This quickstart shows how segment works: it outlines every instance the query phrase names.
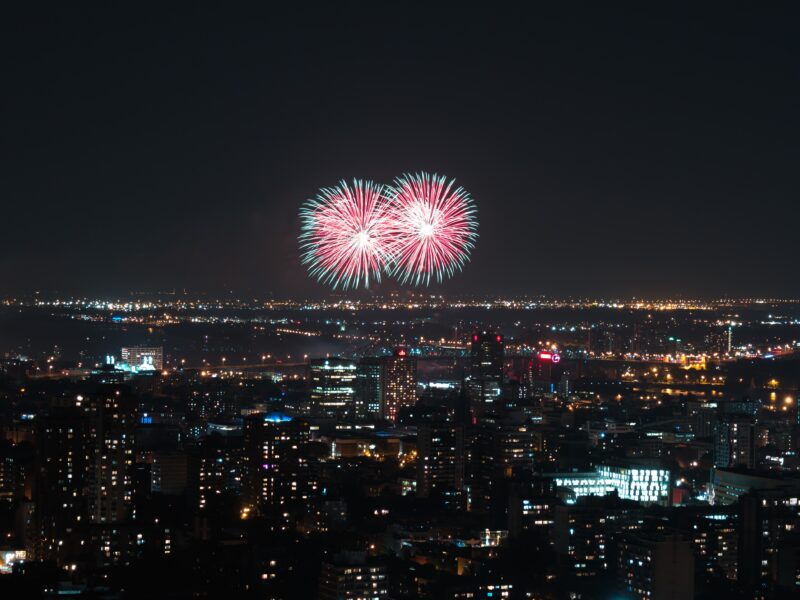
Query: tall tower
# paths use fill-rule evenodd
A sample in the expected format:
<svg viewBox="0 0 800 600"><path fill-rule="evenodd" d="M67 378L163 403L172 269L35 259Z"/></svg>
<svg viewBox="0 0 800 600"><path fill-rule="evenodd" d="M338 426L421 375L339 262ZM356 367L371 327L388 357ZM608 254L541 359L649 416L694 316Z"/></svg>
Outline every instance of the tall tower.
<svg viewBox="0 0 800 600"><path fill-rule="evenodd" d="M134 454L135 403L117 386L108 386L77 403L88 416L89 425L87 443L90 458L88 468L88 504L90 520L94 523L103 524L120 523L128 517L132 499L132 470Z"/></svg>
<svg viewBox="0 0 800 600"><path fill-rule="evenodd" d="M37 527L35 554L37 559L55 561L59 566L79 557L82 551L87 519L86 494L89 460L89 449L87 445L89 425L87 417L81 408L74 407L52 407L48 413L36 419L36 469L34 491L36 529Z"/></svg>
<svg viewBox="0 0 800 600"><path fill-rule="evenodd" d="M403 348L398 348L392 356L381 357L381 397L382 403L381 416L392 421L396 421L399 409L406 406L413 406L416 402L417 375L416 371L417 365L416 358L412 356Z"/></svg>
<svg viewBox="0 0 800 600"><path fill-rule="evenodd" d="M503 336L497 332L484 331L472 335L471 350L470 396L475 412L479 414L492 409L499 399L503 376L504 349Z"/></svg>
<svg viewBox="0 0 800 600"><path fill-rule="evenodd" d="M376 357L365 357L359 361L356 374L355 417L361 419L377 418L381 415L382 399L382 385L381 376L382 366L381 359Z"/></svg>

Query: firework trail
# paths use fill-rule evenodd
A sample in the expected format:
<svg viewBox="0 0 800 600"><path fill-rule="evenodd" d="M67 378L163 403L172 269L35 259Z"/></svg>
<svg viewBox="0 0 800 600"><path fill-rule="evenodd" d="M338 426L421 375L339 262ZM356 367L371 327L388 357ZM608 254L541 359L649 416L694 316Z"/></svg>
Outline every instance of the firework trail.
<svg viewBox="0 0 800 600"><path fill-rule="evenodd" d="M420 173L412 175L407 174L397 178L389 190L389 207L387 225L390 238L391 272L402 284L429 285L432 279L442 282L446 277L450 277L467 262L477 236L476 210L472 198L462 187L455 187L455 181L436 174Z"/></svg>
<svg viewBox="0 0 800 600"><path fill-rule="evenodd" d="M300 211L302 230L299 238L303 264L307 265L310 274L322 283L346 290L350 288L369 287L371 279L380 283L381 272L388 271L390 261L389 246L389 222L387 218L388 204L384 195L385 189L383 185L355 179L351 187L343 179L337 186L321 189L316 197L305 202Z"/></svg>

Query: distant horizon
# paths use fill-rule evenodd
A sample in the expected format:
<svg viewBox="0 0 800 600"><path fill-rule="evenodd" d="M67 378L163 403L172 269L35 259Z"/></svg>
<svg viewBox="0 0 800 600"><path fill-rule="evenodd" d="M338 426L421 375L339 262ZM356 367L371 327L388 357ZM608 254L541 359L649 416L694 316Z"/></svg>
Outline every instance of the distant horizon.
<svg viewBox="0 0 800 600"><path fill-rule="evenodd" d="M267 302L344 302L361 303L390 300L401 301L412 298L431 300L488 302L519 301L552 303L556 302L593 303L672 303L677 302L748 303L756 304L769 302L786 303L800 303L800 296L769 296L724 294L720 295L694 295L677 293L672 295L615 295L520 293L448 293L410 289L395 290L384 293L374 293L370 290L322 293L318 295L280 295L273 293L257 293L245 290L209 291L184 289L180 290L132 291L120 293L88 293L36 290L32 291L0 293L0 303L15 300L72 301L105 301L147 299L162 297L181 297L189 299L206 299L214 301Z"/></svg>

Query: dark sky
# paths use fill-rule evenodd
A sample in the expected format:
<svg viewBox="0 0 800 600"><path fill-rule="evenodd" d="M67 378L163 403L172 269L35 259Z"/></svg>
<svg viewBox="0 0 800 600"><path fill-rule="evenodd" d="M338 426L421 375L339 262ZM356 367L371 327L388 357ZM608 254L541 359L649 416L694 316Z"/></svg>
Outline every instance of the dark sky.
<svg viewBox="0 0 800 600"><path fill-rule="evenodd" d="M179 288L216 292L228 289L280 296L322 294L326 290L308 278L297 257L298 206L321 186L356 177L387 181L405 171L430 170L453 176L477 199L481 233L470 265L434 292L611 295L800 295L798 176L800 128L800 22L790 3L497 3L329 2L260 9L181 9L119 1L100 8L64 2L0 16L0 293L40 289L99 294Z"/></svg>

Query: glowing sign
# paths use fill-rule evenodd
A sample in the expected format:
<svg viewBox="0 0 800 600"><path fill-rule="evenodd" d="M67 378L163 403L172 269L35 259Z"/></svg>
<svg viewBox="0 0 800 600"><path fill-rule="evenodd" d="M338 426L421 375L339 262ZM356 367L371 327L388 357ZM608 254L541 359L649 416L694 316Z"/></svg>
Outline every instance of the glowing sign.
<svg viewBox="0 0 800 600"><path fill-rule="evenodd" d="M538 355L540 360L549 360L555 363L560 362L561 358L559 354L550 352L542 352Z"/></svg>

